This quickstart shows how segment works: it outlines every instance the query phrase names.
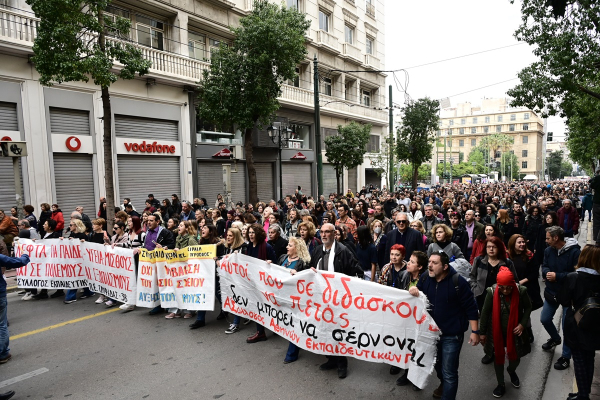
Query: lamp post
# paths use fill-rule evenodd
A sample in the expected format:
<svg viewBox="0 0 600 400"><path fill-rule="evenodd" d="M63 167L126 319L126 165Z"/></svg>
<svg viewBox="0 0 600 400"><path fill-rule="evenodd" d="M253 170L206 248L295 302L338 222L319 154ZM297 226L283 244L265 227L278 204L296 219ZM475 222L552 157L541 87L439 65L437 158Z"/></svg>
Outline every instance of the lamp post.
<svg viewBox="0 0 600 400"><path fill-rule="evenodd" d="M279 182L280 186L279 190L280 194L279 199L283 199L282 158L282 146L287 146L289 142L291 130L287 125L284 125L280 122L273 122L273 125L268 127L267 130L269 136L272 142L278 146L278 156L279 178Z"/></svg>

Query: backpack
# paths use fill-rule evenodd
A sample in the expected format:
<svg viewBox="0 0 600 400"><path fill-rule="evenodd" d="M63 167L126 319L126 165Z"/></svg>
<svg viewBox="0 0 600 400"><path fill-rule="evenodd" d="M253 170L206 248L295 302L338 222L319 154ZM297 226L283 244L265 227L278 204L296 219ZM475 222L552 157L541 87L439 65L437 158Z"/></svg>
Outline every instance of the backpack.
<svg viewBox="0 0 600 400"><path fill-rule="evenodd" d="M579 329L583 330L598 331L600 328L600 293L594 292L590 292L588 298L587 296L579 309L575 310L574 315L575 320Z"/></svg>

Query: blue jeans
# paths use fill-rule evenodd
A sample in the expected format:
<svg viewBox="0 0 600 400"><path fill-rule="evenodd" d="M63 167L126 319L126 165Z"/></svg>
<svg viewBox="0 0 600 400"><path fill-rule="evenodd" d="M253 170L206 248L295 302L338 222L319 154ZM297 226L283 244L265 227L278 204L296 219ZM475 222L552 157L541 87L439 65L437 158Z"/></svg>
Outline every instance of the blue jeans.
<svg viewBox="0 0 600 400"><path fill-rule="evenodd" d="M9 352L9 335L7 323L7 298L4 294L0 299L0 358L4 358L8 356Z"/></svg>
<svg viewBox="0 0 600 400"><path fill-rule="evenodd" d="M457 394L459 377L458 374L460 354L464 339L464 334L453 336L441 336L437 346L437 358L435 368L438 377L443 384L443 391L442 400L454 400Z"/></svg>
<svg viewBox="0 0 600 400"><path fill-rule="evenodd" d="M198 311L196 321L205 321L206 311Z"/></svg>
<svg viewBox="0 0 600 400"><path fill-rule="evenodd" d="M540 319L543 326L550 336L554 341L561 341L561 337L556 327L553 322L553 318L559 306L560 305L553 305L544 300L544 302ZM562 357L569 359L571 359L571 351L569 347L563 342ZM562 315L562 327L564 331L564 321L566 313L566 310L563 306Z"/></svg>
<svg viewBox="0 0 600 400"><path fill-rule="evenodd" d="M72 290L67 290L65 298L65 301L76 300L76 295L78 291L78 289L70 289ZM90 296L94 294L89 288L90 287L86 287L85 289L84 287L84 295Z"/></svg>
<svg viewBox="0 0 600 400"><path fill-rule="evenodd" d="M233 324L237 326L239 326L241 319L241 317L237 315L236 314L233 320Z"/></svg>
<svg viewBox="0 0 600 400"><path fill-rule="evenodd" d="M290 342L288 348L285 359L287 361L294 361L298 359L300 348L294 344L295 343Z"/></svg>

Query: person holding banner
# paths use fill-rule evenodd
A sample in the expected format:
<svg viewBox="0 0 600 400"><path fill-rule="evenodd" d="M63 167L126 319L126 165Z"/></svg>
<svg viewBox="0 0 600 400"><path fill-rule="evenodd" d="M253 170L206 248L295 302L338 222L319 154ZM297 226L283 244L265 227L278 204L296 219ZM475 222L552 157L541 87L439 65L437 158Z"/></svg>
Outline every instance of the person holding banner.
<svg viewBox="0 0 600 400"><path fill-rule="evenodd" d="M199 244L196 240L196 232L191 220L182 221L178 224L176 241L175 242L175 251L192 246L196 246ZM165 318L168 319L178 318L182 316L177 308L171 308ZM182 310L184 314L184 318L188 319L192 317L193 313L189 311ZM172 221L173 219L169 220Z"/></svg>
<svg viewBox="0 0 600 400"><path fill-rule="evenodd" d="M521 285L516 285L514 274L507 267L502 266L497 275L497 284L486 289L486 297L481 313L481 321L480 328L482 333L480 339L486 353L495 360L494 367L498 384L493 393L493 397L502 397L506 392L504 372L506 353L509 361L507 369L512 385L516 388L520 388L520 380L516 373L516 369L520 362L520 358L528 354L531 350L528 330L525 328L529 322L532 306L526 287Z"/></svg>
<svg viewBox="0 0 600 400"><path fill-rule="evenodd" d="M364 277L364 273L358 262L350 250L340 243L335 240L335 226L330 223L324 223L321 229L321 238L324 245L318 246L313 257L311 258L310 267L315 273L318 270L341 273L346 275ZM344 379L347 375L347 358L343 356L327 356L328 360L318 368L323 371L337 368L339 378Z"/></svg>
<svg viewBox="0 0 600 400"><path fill-rule="evenodd" d="M456 398L459 380L458 373L460 352L463 344L464 333L470 326L472 331L469 342L474 346L480 343L478 324L479 313L475 298L467 281L450 266L450 259L443 250L430 255L428 266L428 273L422 275L417 284L409 289L410 294L416 297L422 292L426 295L429 302L429 311L442 333L437 345L437 354L435 367L437 375L441 382L438 388L434 390L433 397L448 400L452 400Z"/></svg>
<svg viewBox="0 0 600 400"><path fill-rule="evenodd" d="M0 364L3 364L9 361L12 357L9 351L9 337L7 315L7 293L6 289L7 285L4 276L5 269L9 268L10 269L26 266L30 261L29 256L23 248L21 257L10 257L0 254Z"/></svg>
<svg viewBox="0 0 600 400"><path fill-rule="evenodd" d="M160 248L174 249L175 245L175 241L171 232L167 229L159 225L159 217L154 214L149 214L147 217L147 229L143 247L150 251ZM161 310L160 305L149 311L149 315L157 315Z"/></svg>
<svg viewBox="0 0 600 400"><path fill-rule="evenodd" d="M217 256L214 261L216 261L224 256L225 252L225 247L218 235L218 232L216 226L212 224L207 224L201 228L201 238L199 244L204 245L215 244ZM195 322L189 325L190 329L197 329L205 326L206 310L202 310L197 312L197 317ZM216 271L216 262L215 264L215 274L217 274L215 281L215 294L220 304L221 303L220 288L218 282L218 275ZM221 306L221 310L216 320L221 320L226 318L226 315Z"/></svg>

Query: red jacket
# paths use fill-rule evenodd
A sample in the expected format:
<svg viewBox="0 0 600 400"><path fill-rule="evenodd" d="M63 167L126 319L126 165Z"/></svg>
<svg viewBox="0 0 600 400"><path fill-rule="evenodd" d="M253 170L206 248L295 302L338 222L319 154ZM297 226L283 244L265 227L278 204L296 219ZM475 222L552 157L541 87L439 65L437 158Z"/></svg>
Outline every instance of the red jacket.
<svg viewBox="0 0 600 400"><path fill-rule="evenodd" d="M9 216L5 215L5 217L1 220L0 221L0 234L5 235L9 235L18 236L19 231L17 227Z"/></svg>
<svg viewBox="0 0 600 400"><path fill-rule="evenodd" d="M51 219L56 220L57 224L55 231L57 232L61 232L64 228L64 219L62 211L60 209L56 211L53 211L52 214Z"/></svg>
<svg viewBox="0 0 600 400"><path fill-rule="evenodd" d="M565 207L561 207L557 212L559 226L564 229L564 230L567 235L574 234L578 232L580 222L578 213L575 207L571 206L568 212ZM565 227L565 217L568 216L568 223Z"/></svg>

